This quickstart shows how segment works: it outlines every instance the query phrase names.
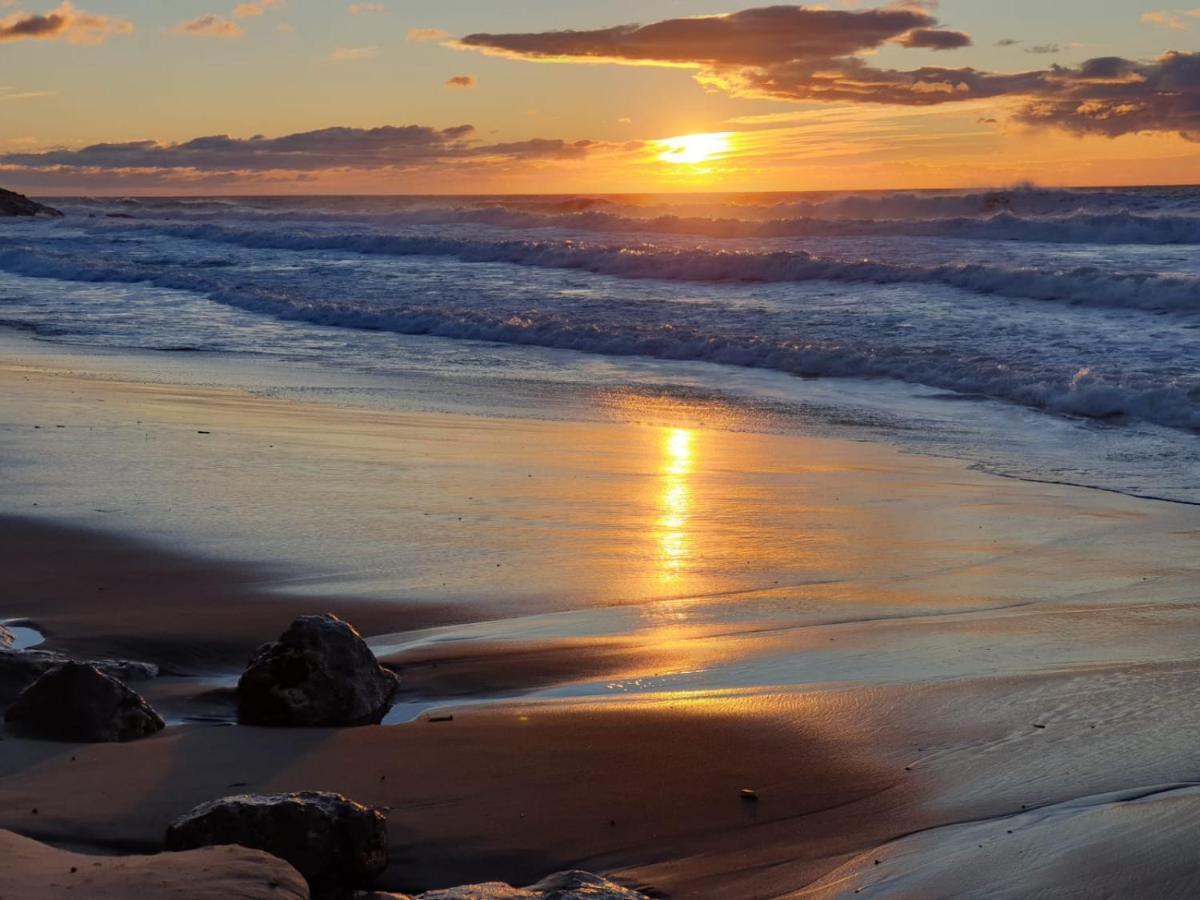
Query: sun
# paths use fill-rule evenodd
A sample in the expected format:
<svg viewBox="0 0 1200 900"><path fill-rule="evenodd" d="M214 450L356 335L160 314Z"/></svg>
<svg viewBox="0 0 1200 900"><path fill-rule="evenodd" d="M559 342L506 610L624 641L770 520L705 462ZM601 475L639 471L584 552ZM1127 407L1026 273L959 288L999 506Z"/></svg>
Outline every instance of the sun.
<svg viewBox="0 0 1200 900"><path fill-rule="evenodd" d="M670 138L656 142L660 150L658 159L669 164L694 165L722 157L731 151L730 132L704 133L687 135Z"/></svg>

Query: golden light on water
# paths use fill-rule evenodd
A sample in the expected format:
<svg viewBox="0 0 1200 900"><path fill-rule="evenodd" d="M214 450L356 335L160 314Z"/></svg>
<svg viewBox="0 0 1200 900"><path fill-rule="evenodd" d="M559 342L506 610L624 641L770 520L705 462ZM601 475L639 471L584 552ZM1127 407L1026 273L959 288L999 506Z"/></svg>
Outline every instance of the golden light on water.
<svg viewBox="0 0 1200 900"><path fill-rule="evenodd" d="M718 133L701 133L674 137L655 142L659 150L658 159L666 163L680 165L696 165L722 158L732 151L731 133L727 132Z"/></svg>
<svg viewBox="0 0 1200 900"><path fill-rule="evenodd" d="M666 430L662 442L661 487L659 494L659 516L656 529L660 566L660 580L666 582L675 581L690 555L689 523L692 501L690 479L693 468L693 448L694 434L691 430L676 428Z"/></svg>

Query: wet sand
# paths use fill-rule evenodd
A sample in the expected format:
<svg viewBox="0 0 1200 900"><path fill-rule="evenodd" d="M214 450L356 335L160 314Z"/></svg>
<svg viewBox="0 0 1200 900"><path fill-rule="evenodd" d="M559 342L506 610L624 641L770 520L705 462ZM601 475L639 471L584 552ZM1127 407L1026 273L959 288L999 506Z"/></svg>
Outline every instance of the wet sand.
<svg viewBox="0 0 1200 900"><path fill-rule="evenodd" d="M900 455L880 445L708 430L695 423L581 424L350 408L148 380L28 359L0 365L0 457L7 477L0 531L0 616L29 619L46 631L48 648L155 660L171 675L139 687L172 721L165 733L130 745L75 747L6 737L0 744L0 826L40 840L113 852L156 850L169 820L204 799L251 790L327 789L391 808L392 861L384 886L408 891L492 878L527 884L556 869L580 865L679 897L962 895L1035 857L1046 862L1004 896L1102 886L1077 872L1082 861L1104 859L1094 878L1137 874L1129 884L1164 895L1200 872L1188 842L1200 667L1196 652L1199 509L1090 491L992 478L951 461ZM354 622L405 682L394 724L349 730L279 731L228 726L228 689L248 651L277 634L295 613L331 610ZM329 547L305 566L261 547L300 552L324 519ZM325 473L319 510L304 480L312 471ZM1165 786L1172 792L1160 805L1130 799ZM136 484L127 510L107 503ZM109 465L116 487L91 483ZM266 522L283 537L251 533ZM430 708L454 719L428 722Z"/></svg>

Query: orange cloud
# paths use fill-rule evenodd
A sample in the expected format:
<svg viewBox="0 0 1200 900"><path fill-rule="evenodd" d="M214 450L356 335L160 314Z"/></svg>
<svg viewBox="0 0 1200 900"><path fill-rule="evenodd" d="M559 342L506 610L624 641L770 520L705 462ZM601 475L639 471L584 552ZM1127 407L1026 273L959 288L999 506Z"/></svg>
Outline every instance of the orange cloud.
<svg viewBox="0 0 1200 900"><path fill-rule="evenodd" d="M445 82L445 86L449 88L460 89L472 89L476 86L477 82L475 77L471 75L458 75L452 77Z"/></svg>
<svg viewBox="0 0 1200 900"><path fill-rule="evenodd" d="M219 38L238 38L244 35L243 29L234 23L214 15L205 15L195 19L178 23L171 31L175 34Z"/></svg>
<svg viewBox="0 0 1200 900"><path fill-rule="evenodd" d="M431 28L420 28L410 30L407 35L408 41L424 42L431 42L444 40L450 37L449 32L441 29Z"/></svg>
<svg viewBox="0 0 1200 900"><path fill-rule="evenodd" d="M56 9L43 14L17 12L0 20L0 41L39 40L63 39L70 43L92 45L103 43L110 36L129 34L134 31L134 26L126 20L90 13L77 8L69 0L65 0Z"/></svg>
<svg viewBox="0 0 1200 900"><path fill-rule="evenodd" d="M285 0L255 0L255 2L250 2L239 4L233 11L234 18L240 18L261 17L270 9L275 9L283 6Z"/></svg>
<svg viewBox="0 0 1200 900"><path fill-rule="evenodd" d="M385 5L381 3L353 3L348 8L349 15L356 15L368 13L381 13L386 11Z"/></svg>
<svg viewBox="0 0 1200 900"><path fill-rule="evenodd" d="M369 46L356 48L338 47L329 56L330 61L343 62L348 62L359 61L372 58L378 55L380 49L375 46Z"/></svg>

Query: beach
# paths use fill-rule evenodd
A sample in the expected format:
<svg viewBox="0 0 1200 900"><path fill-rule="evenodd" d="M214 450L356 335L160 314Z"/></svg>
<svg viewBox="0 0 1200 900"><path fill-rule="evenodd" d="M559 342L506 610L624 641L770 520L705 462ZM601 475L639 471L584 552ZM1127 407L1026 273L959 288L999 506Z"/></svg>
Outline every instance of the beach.
<svg viewBox="0 0 1200 900"><path fill-rule="evenodd" d="M1109 890L1181 897L1197 814L1191 742L1196 726L1195 593L1200 507L1001 476L893 444L775 428L704 397L681 402L638 391L557 403L551 416L508 407L497 413L392 391L380 402L376 383L264 360L72 347L5 332L0 377L2 617L34 627L50 650L153 661L164 674L136 687L168 720L164 732L131 744L64 746L7 735L0 743L0 829L86 852L155 852L170 821L202 801L243 791L331 790L390 811L390 865L380 887L411 892L488 879L524 885L563 868L590 868L671 897L950 896L996 873L1024 872L1005 896ZM348 729L277 730L233 725L232 686L250 654L300 614L332 612L357 626L382 662L401 674L399 700L382 725Z"/></svg>

